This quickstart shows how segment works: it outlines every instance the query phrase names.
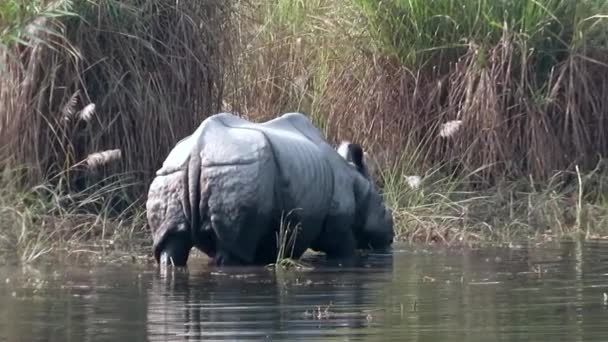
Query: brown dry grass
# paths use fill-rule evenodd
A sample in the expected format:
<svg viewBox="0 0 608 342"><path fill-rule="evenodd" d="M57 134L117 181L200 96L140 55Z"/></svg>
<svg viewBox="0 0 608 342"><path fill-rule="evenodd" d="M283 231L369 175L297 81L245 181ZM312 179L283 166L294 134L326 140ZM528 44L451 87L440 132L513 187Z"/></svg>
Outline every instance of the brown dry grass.
<svg viewBox="0 0 608 342"><path fill-rule="evenodd" d="M607 152L605 111L608 87L605 80L608 75L607 61L593 61L575 54L556 66L550 76L547 89L541 94L533 90L541 88L532 81L535 71L527 68L529 64L524 60L519 71L511 63L511 37L505 35L503 43L492 50L485 66L480 67L475 46L444 74L426 75L422 72L414 73L386 62L369 68L361 82L345 72L344 77L337 77L327 94L327 111L332 118L334 135L348 135L396 153L404 151L406 146L418 146L421 158L428 166L450 161L457 165L461 176L475 171L480 180L492 185L507 177L515 178L531 176L546 180L560 170L573 170L576 164L586 171L592 170ZM462 120L461 129L449 140L439 136L440 125L451 120Z"/></svg>
<svg viewBox="0 0 608 342"><path fill-rule="evenodd" d="M573 171L576 164L585 172L591 171L608 151L606 135L608 124L604 114L608 101L608 63L603 46L579 48L575 46L545 74L539 73L537 55L514 55L523 49L519 36L505 29L499 43L490 48L469 44L468 50L455 61L437 68L427 66L412 71L393 58L372 54L363 46L354 48L337 39L331 47L310 39L307 31L277 30L256 40L248 40L248 47L253 45L243 57L247 62L248 87L241 97L247 102L242 111L254 119L265 119L281 112L298 110L309 112L331 140L347 139L362 142L383 167L390 166L392 159L401 154L412 154L411 163L429 169L440 164L447 166L446 172L462 176L474 173L478 185L491 186L503 180L532 176L536 179L547 180L559 171ZM452 120L462 120L462 126L452 137L440 137L441 125ZM325 56L338 54L340 49L345 50L340 63ZM308 14L306 20L315 21L315 14ZM330 10L323 6L327 18Z"/></svg>
<svg viewBox="0 0 608 342"><path fill-rule="evenodd" d="M230 67L232 1L212 0L198 1L74 0L71 9L77 16L50 16L43 13L32 21L43 28L26 27L30 34L20 37L27 42L0 46L2 67L0 77L0 165L2 190L0 194L0 258L9 261L32 262L50 253L63 251L71 258L82 256L107 257L107 251L140 249L147 240L142 202L152 177L174 144L189 133L207 116L219 111L224 85L224 68Z"/></svg>
<svg viewBox="0 0 608 342"><path fill-rule="evenodd" d="M344 139L363 143L390 206L396 211L399 236L404 239L458 241L462 238L510 240L518 236L585 232L586 236L601 236L608 216L602 190L606 183L603 159L608 149L605 114L608 98L608 57L600 24L596 26L597 44L588 38L563 42L564 51L546 51L548 59L531 50L525 34L492 24L492 43L467 36L468 42L446 52L438 52L417 66L374 49L373 38L351 0L181 1L102 0L91 2L76 0L74 9L80 17L38 20L60 34L38 33L50 47L34 42L32 46L13 46L3 60L5 66L0 83L0 156L19 171L9 176L30 187L50 180L49 191L44 192L42 207L34 210L28 224L57 217L65 218L60 224L98 212L73 226L90 225L93 235L103 232L111 217L125 217L124 208L138 208L152 176L176 141L188 134L209 114L222 110L235 110L254 120L265 120L291 110L307 112L333 143ZM463 124L448 138L439 134L444 123L456 120ZM411 190L406 180L413 175L421 176L421 187ZM20 206L16 216L29 217L29 208ZM433 39L419 42L420 47L434 49ZM398 48L413 55L420 53L407 45ZM576 27L563 30L575 32L584 26L572 19ZM44 236L45 230L31 230L35 236ZM18 200L5 206L9 212ZM424 32L428 39L434 32Z"/></svg>
<svg viewBox="0 0 608 342"><path fill-rule="evenodd" d="M232 1L213 0L176 2L164 0L144 1L130 0L126 1L102 0L93 2L78 0L72 6L78 17L42 18L37 22L56 33L38 32L41 42L32 41L29 46L13 45L2 57L6 67L0 79L0 145L4 147L2 158L10 162L9 167L26 167L20 178L23 186L32 186L48 180L69 190L80 191L112 175L122 175L122 179L137 179L124 193L136 197L144 194L154 173L175 143L190 132L207 116L219 110L222 96L225 66L230 60L229 19ZM89 154L107 150L120 150L120 159L107 163L94 174L75 166L83 164Z"/></svg>
<svg viewBox="0 0 608 342"><path fill-rule="evenodd" d="M350 1L315 0L305 3L287 0L253 1L259 6L244 11L254 17L240 22L238 63L242 85L230 90L239 104L231 106L255 120L263 120L286 111L306 111L334 144L344 139L363 143L390 206L395 210L399 237L413 241L437 240L449 243L470 240L508 241L530 237L567 236L605 237L606 203L601 191L605 185L606 119L608 62L604 38L597 33L604 24L601 14L584 20L586 14L565 12L564 22L539 30L533 39L509 27L483 28L496 33L491 44L472 30L466 43L444 53L441 48L417 66L375 50L364 23ZM443 124L455 120L462 122L458 130L447 138L440 135ZM422 175L422 187L414 190L407 185L407 176ZM564 40L543 45L543 35ZM419 52L402 45L403 51ZM518 13L509 17L519 23ZM520 1L521 5L532 6L532 2ZM586 31L587 24L596 28ZM430 38L435 33L424 31ZM430 50L436 46L421 46Z"/></svg>

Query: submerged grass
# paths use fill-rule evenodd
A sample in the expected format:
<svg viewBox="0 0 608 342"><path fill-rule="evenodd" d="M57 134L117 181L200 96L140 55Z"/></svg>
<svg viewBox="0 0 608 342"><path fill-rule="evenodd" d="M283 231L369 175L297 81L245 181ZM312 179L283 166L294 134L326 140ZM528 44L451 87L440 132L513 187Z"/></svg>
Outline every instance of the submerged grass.
<svg viewBox="0 0 608 342"><path fill-rule="evenodd" d="M277 254L275 262L267 266L267 268L280 272L283 270L289 270L293 269L306 271L312 269L312 267L304 263L293 258L293 253L301 226L300 222L294 219L296 217L292 216L295 210L293 210L281 216L279 231L276 237L277 245Z"/></svg>

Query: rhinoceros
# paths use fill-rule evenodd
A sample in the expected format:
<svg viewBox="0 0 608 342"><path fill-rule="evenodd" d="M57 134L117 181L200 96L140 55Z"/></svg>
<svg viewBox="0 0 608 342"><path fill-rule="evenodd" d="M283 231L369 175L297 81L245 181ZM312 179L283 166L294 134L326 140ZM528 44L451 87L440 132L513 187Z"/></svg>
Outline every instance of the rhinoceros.
<svg viewBox="0 0 608 342"><path fill-rule="evenodd" d="M301 113L287 113L265 122L258 123L249 121L231 113L218 113L206 118L193 133L179 141L170 152L150 185L146 205L148 224L153 240L153 253L157 263L169 263L175 266L186 266L191 249L195 247L209 256L215 265L256 265L274 262L277 256L278 237L281 230L291 226L295 241L287 250L287 257L298 259L308 248L325 253L327 258L349 258L358 249L371 249L382 250L390 248L394 235L392 212L385 204L381 195L368 175L361 146L355 143L343 142L337 150L329 144L307 116Z"/></svg>

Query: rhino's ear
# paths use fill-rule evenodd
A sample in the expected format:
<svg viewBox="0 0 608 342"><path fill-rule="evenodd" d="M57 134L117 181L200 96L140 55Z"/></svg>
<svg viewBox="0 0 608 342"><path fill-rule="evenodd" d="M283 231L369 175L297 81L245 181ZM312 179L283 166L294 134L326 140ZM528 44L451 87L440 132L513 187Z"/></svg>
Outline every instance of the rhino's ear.
<svg viewBox="0 0 608 342"><path fill-rule="evenodd" d="M337 150L338 153L347 161L355 166L357 170L361 173L366 177L368 177L368 171L367 166L365 160L365 154L362 147L359 144L346 141L342 141Z"/></svg>
<svg viewBox="0 0 608 342"><path fill-rule="evenodd" d="M348 161L349 157L348 156L349 152L349 148L350 142L346 141L342 141L336 150L337 150L338 154Z"/></svg>

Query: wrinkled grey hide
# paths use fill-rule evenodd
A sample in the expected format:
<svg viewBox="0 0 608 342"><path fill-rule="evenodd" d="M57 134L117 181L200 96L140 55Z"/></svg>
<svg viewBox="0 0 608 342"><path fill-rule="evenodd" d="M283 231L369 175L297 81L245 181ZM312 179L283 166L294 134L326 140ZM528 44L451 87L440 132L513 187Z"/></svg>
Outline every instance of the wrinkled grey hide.
<svg viewBox="0 0 608 342"><path fill-rule="evenodd" d="M305 115L298 113L289 113L263 123L253 123L228 113L220 113L207 118L193 134L181 140L169 154L150 187L147 204L148 221L152 233L154 254L158 262L165 255L176 265L185 265L191 248L196 247L214 259L216 264L260 264L274 262L277 254L277 237L282 215L292 224L301 224L295 239L292 257L297 258L308 248L324 252L331 258L350 257L356 248L388 248L394 236L392 216L368 176L361 147L356 144L344 144L337 151L326 142L319 131Z"/></svg>

